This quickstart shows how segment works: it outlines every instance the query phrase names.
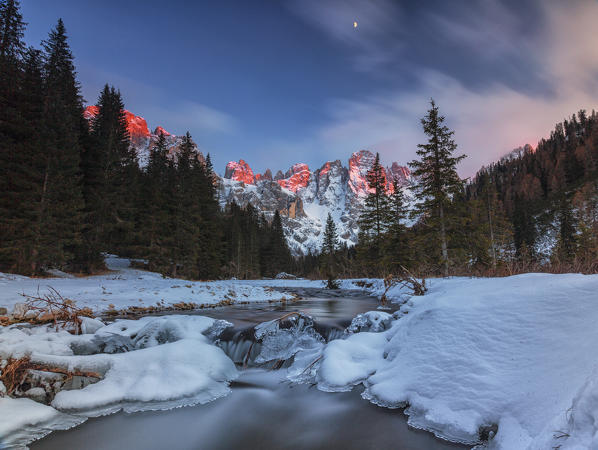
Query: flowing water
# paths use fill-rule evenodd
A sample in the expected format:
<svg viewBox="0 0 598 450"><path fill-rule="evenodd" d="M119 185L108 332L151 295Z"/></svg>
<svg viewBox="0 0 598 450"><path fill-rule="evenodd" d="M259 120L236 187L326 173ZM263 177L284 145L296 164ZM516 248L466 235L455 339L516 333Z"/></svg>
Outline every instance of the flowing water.
<svg viewBox="0 0 598 450"><path fill-rule="evenodd" d="M429 433L409 428L403 411L378 407L360 398L360 387L346 393L324 393L311 386L291 384L285 380L284 369L276 371L252 368L243 370L238 380L231 384L232 394L209 404L156 412L150 411L131 414L121 413L92 419L71 430L54 432L45 438L32 444L33 449L54 449L75 448L98 449L373 449L453 449L465 447L439 440ZM300 290L303 299L283 304L258 304L238 305L199 311L200 314L233 322L238 335L245 329L295 311L311 315L322 330L344 329L358 313L374 310L378 307L378 301L361 293L349 292L332 293L320 290Z"/></svg>

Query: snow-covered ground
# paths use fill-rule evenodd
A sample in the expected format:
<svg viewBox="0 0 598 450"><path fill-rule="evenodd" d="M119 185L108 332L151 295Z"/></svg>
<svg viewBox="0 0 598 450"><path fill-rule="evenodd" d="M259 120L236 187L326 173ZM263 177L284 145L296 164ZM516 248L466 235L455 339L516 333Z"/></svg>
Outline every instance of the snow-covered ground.
<svg viewBox="0 0 598 450"><path fill-rule="evenodd" d="M149 307L168 308L177 303L193 303L197 305L214 305L222 303L280 301L294 298L291 294L273 290L268 286L284 286L284 282L260 282L232 280L208 282L196 282L180 279L166 278L159 274L131 268L128 259L111 256L105 259L111 273L104 275L76 278L66 275L49 278L33 278L17 275L0 273L0 307L5 307L10 313L15 304L24 302L23 293L30 295L47 294L50 288L57 290L63 297L75 300L77 307L88 307L98 312L112 308L123 309L130 307ZM304 279L303 283L310 283Z"/></svg>
<svg viewBox="0 0 598 450"><path fill-rule="evenodd" d="M130 412L135 411L165 409L208 402L228 394L230 390L228 383L239 375L236 367L220 348L214 345L209 336L218 334L231 323L200 316L170 316L146 317L136 320L120 320L108 325L98 324L99 328L92 333L75 336L63 330L56 331L50 326L25 328L14 326L0 327L0 360L29 356L32 363L74 371L99 374L100 380L81 389L58 391L49 406L24 398L0 398L0 446L23 444L54 429L64 429L81 422L87 417L106 414L123 409ZM0 390L6 390L0 382Z"/></svg>
<svg viewBox="0 0 598 450"><path fill-rule="evenodd" d="M334 340L325 347L316 379L321 390L342 391L362 382L366 388L363 397L377 404L389 407L408 406L409 421L413 426L429 430L441 437L466 443L476 443L481 429L491 430L497 425L497 432L489 447L504 449L598 449L598 275L562 274L526 274L506 278L433 280L428 295L413 297L401 309L389 330L379 333L356 333L343 340Z"/></svg>
<svg viewBox="0 0 598 450"><path fill-rule="evenodd" d="M479 443L481 436L491 436L488 449L598 449L598 275L562 274L529 274L489 279L457 278L430 280L428 294L414 298L397 286L386 294L403 305L393 316L381 311L367 313L356 318L346 332L328 343L315 334L308 320L297 319L297 329L279 329L275 320L256 327L256 337L262 340L261 360L295 357L287 377L296 382L314 382L324 391L346 391L361 383L366 387L362 397L384 407L407 406L410 424L450 440L471 444ZM209 401L227 394L229 381L238 375L233 362L211 340L227 323L200 316L174 315L117 321L112 324L86 323L87 334L76 336L46 327L0 327L0 359L29 355L34 362L99 373L101 380L82 389L58 392L49 407L26 399L0 398L0 435L16 439L70 426L85 416L110 412L123 407L128 410L159 409ZM108 300L116 305L120 296L133 301L141 293L146 300L156 293L199 291L198 297L165 297L170 303L211 298L210 290L247 289L256 301L260 295L277 295L269 287L322 287L322 281L292 280L227 281L203 284L162 278L154 274L114 266L124 260L112 260L111 265L116 272L108 276L70 279L52 279L49 284L69 297L98 308L93 292L109 291ZM36 283L49 281L19 277L1 280L13 289L36 289ZM366 280L365 292L380 296L384 290L382 280ZM357 288L356 280L342 281L342 288ZM4 285L0 287L2 298L9 298ZM12 285L25 280L30 285Z"/></svg>

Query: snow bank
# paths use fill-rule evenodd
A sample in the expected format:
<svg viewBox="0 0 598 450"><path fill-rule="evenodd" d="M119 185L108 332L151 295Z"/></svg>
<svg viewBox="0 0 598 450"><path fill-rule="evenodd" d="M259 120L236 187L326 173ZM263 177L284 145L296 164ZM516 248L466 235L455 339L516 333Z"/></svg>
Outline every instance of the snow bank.
<svg viewBox="0 0 598 450"><path fill-rule="evenodd" d="M70 364L91 369L110 365L103 379L80 390L67 390L59 392L52 403L54 407L62 411L77 412L82 411L87 415L101 415L123 409L128 412L152 409L163 409L212 401L229 393L228 381L237 377L237 371L233 363L218 347L192 339L185 339L176 342L114 355L94 355L78 357L47 358L51 361Z"/></svg>
<svg viewBox="0 0 598 450"><path fill-rule="evenodd" d="M33 363L100 374L102 379L79 390L62 390L56 394L51 406L39 405L29 400L2 399L0 403L0 435L8 435L26 426L34 426L33 436L49 427L48 423L54 421L53 429L73 423L73 414L86 417L110 413L123 409L128 412L144 410L165 409L211 401L230 393L229 382L239 376L236 367L220 348L214 345L208 336L217 335L231 323L200 316L169 315L160 317L147 317L137 320L119 320L109 325L100 327L95 333L77 336L61 331L57 332L51 327L0 327L0 355L3 359L28 355ZM14 436L8 436L7 441L14 441Z"/></svg>
<svg viewBox="0 0 598 450"><path fill-rule="evenodd" d="M400 309L405 315L393 322L389 330L379 333L356 333L343 340L334 340L326 346L317 376L320 389L329 391L350 389L354 384L363 383L366 387L363 397L377 404L390 407L408 406L409 421L413 426L426 429L446 439L472 444L478 442L480 430L498 424L498 433L490 446L503 449L548 448L559 445L565 448L598 448L598 359L595 352L598 342L598 276L528 274L505 278L432 280L429 293L422 297L413 297Z"/></svg>
<svg viewBox="0 0 598 450"><path fill-rule="evenodd" d="M15 446L23 446L35 439L40 438L52 431L58 429L67 429L80 423L86 419L71 416L60 412L53 408L36 402L26 398L15 399L6 397L0 397L0 448Z"/></svg>
<svg viewBox="0 0 598 450"><path fill-rule="evenodd" d="M180 279L166 278L159 274L131 268L128 259L109 256L105 261L112 272L106 275L77 278L67 277L36 278L0 273L0 307L6 307L10 313L16 304L24 301L22 293L30 295L45 294L51 286L63 296L75 300L78 307L89 307L96 311L103 311L110 308L121 309L132 307L151 307L166 308L182 302L200 305L215 305L221 303L279 301L293 298L291 294L271 289L267 284L233 280L206 282L196 282Z"/></svg>

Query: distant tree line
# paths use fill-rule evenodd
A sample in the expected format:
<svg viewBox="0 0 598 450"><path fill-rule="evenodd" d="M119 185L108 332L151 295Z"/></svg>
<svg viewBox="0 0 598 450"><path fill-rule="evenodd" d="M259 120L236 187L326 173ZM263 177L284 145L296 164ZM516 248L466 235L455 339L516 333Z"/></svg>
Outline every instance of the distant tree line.
<svg viewBox="0 0 598 450"><path fill-rule="evenodd" d="M480 170L466 189L466 199L480 209L485 210L490 219L495 218L504 222L509 226L516 260L522 265L537 270L569 270L591 272L598 272L598 115L594 110L589 114L582 110L557 125L548 139L542 139L535 150L527 146L518 156L506 158ZM548 254L543 250L548 235L557 243ZM487 219L487 227L492 224Z"/></svg>
<svg viewBox="0 0 598 450"><path fill-rule="evenodd" d="M103 253L115 253L145 260L148 268L166 275L200 279L231 277L249 278L274 275L282 271L292 271L293 265L278 212L269 221L250 206L243 208L231 203L222 212L216 196L215 178L209 156L204 160L187 132L175 157L169 155L165 138L162 134L151 148L148 166L140 170L135 150L131 146L121 93L107 84L98 97L98 114L88 122L83 115L83 102L64 23L60 20L39 49L25 47L23 37L25 28L18 0L0 0L0 271L42 276L50 268L93 274L104 269Z"/></svg>
<svg viewBox="0 0 598 450"><path fill-rule="evenodd" d="M358 245L351 247L339 242L333 217L328 217L321 251L292 258L278 211L267 218L250 205L228 204L222 209L217 197L216 178L208 155L204 160L188 132L176 154L170 154L164 134L151 145L148 165L141 170L135 150L131 147L121 93L107 84L97 98L98 114L88 122L83 116L83 103L64 24L60 19L40 49L27 48L23 40L25 26L16 0L0 0L0 271L42 276L50 268L93 274L105 269L103 253L115 253L144 261L143 266L166 275L196 279L272 277L281 272L327 279L330 287L341 277L384 276L404 269L425 276L458 274L503 275L533 270L598 272L598 114L581 111L557 126L548 139L513 156L481 169L471 181L460 179L456 167L463 157L456 154L457 146L434 101L421 123L428 142L418 146L417 159L410 163L414 185L406 187L391 179L391 190L378 154L367 175L368 193L359 223Z"/></svg>
<svg viewBox="0 0 598 450"><path fill-rule="evenodd" d="M598 272L598 116L594 111L588 116L584 110L557 125L549 139L540 141L535 151L528 147L517 154L481 169L471 181L460 179L455 168L463 156L455 156L456 145L434 101L422 123L428 142L418 146L418 158L410 163L414 184L401 189L396 180L390 193L378 154L367 176L369 191L360 220L359 240L353 252L337 250L336 265L345 267L338 273L344 276L385 276L405 269L423 275L506 275L529 271L555 271ZM408 203L404 192L409 190L412 200Z"/></svg>

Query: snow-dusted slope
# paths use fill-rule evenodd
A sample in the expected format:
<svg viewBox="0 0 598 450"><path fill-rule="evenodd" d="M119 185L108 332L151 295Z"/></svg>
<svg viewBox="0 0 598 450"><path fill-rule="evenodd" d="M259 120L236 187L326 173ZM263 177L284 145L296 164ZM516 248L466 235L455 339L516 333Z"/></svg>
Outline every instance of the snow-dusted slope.
<svg viewBox="0 0 598 450"><path fill-rule="evenodd" d="M352 154L346 168L340 160L326 162L321 168L311 171L307 165L302 163L295 164L284 174L280 171L272 178L270 170L256 176L244 160L227 164L224 178L220 182L220 199L222 206L233 200L242 205L250 203L269 217L277 210L281 213L290 248L297 254L319 250L328 213L331 214L336 223L341 241L353 246L357 242L358 226L357 222L369 189L365 177L374 161L374 154L366 149ZM403 188L407 187L411 181L409 169L395 162L386 169L387 189L392 192L392 180L396 177Z"/></svg>

